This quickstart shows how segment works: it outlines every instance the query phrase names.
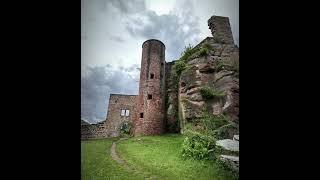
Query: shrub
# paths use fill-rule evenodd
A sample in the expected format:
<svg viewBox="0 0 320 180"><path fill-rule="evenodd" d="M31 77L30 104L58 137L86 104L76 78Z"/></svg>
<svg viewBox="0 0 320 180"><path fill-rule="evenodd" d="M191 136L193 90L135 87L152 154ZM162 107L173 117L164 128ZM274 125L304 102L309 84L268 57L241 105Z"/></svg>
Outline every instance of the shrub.
<svg viewBox="0 0 320 180"><path fill-rule="evenodd" d="M209 53L209 49L211 49L211 47L209 43L205 43L199 48L195 48L189 44L190 45L186 46L184 50L181 54L181 58L175 62L174 68L176 72L177 75L180 76L182 72L183 71L187 68L187 64L186 63L192 58L196 57L207 56Z"/></svg>
<svg viewBox="0 0 320 180"><path fill-rule="evenodd" d="M182 147L182 155L184 158L203 159L213 159L215 145L215 141L213 137L212 136L204 135L195 131L187 130L186 133L187 137L184 140Z"/></svg>
<svg viewBox="0 0 320 180"><path fill-rule="evenodd" d="M215 65L215 69L217 72L223 69L225 65L222 61L216 61Z"/></svg>
<svg viewBox="0 0 320 180"><path fill-rule="evenodd" d="M223 139L232 138L229 135L229 131L232 130L230 131L237 129L236 125L233 123L229 123L225 125L224 125L213 131L213 136L217 139Z"/></svg>
<svg viewBox="0 0 320 180"><path fill-rule="evenodd" d="M215 97L221 97L225 95L223 92L217 91L217 90L207 86L203 87L200 90L200 92L202 96L205 100L213 99Z"/></svg>
<svg viewBox="0 0 320 180"><path fill-rule="evenodd" d="M216 130L221 127L228 124L228 118L224 115L212 115L208 113L204 113L203 118L200 119L200 123L205 127L205 133L209 134L214 135L215 130Z"/></svg>
<svg viewBox="0 0 320 180"><path fill-rule="evenodd" d="M218 153L215 152L219 152L219 148L215 147L215 141L216 139L215 134L215 130L227 124L228 122L227 117L223 115L212 115L205 113L203 118L198 119L193 121L196 121L197 126L191 123L187 123L185 127L186 131L185 132L186 137L183 143L182 148L182 155L184 158L203 159L215 159L214 155Z"/></svg>
<svg viewBox="0 0 320 180"><path fill-rule="evenodd" d="M185 63L189 60L190 56L197 52L198 50L198 48L195 48L193 47L189 44L181 54L182 57L178 60L180 61L184 61Z"/></svg>
<svg viewBox="0 0 320 180"><path fill-rule="evenodd" d="M123 135L130 135L131 125L132 124L128 122L124 122L120 127L120 133Z"/></svg>
<svg viewBox="0 0 320 180"><path fill-rule="evenodd" d="M201 47L197 53L198 58L199 57L203 56L207 56L209 53L209 49L207 48L202 47L202 49Z"/></svg>
<svg viewBox="0 0 320 180"><path fill-rule="evenodd" d="M234 72L234 76L238 78L239 78L239 60L234 58L232 60L232 65L231 63L232 69Z"/></svg>
<svg viewBox="0 0 320 180"><path fill-rule="evenodd" d="M232 57L228 58L221 60L215 62L215 68L217 72L223 69L227 69L235 72L233 73L235 74L239 74L239 59L235 57Z"/></svg>
<svg viewBox="0 0 320 180"><path fill-rule="evenodd" d="M186 63L184 61L178 60L174 65L174 67L175 71L179 78L180 74L181 76L182 71L186 69L187 67Z"/></svg>
<svg viewBox="0 0 320 180"><path fill-rule="evenodd" d="M208 49L208 50L212 49L211 45L207 42L203 44L202 47Z"/></svg>

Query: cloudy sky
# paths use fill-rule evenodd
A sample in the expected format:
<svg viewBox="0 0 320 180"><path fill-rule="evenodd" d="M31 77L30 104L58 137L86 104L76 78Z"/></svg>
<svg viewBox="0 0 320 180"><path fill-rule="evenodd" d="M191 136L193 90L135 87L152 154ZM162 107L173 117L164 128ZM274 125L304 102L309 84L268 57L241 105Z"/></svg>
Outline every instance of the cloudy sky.
<svg viewBox="0 0 320 180"><path fill-rule="evenodd" d="M110 93L120 94L138 94L139 72L142 48L142 44L145 40L153 38L161 40L166 45L166 61L169 62L178 58L186 45L190 44L194 46L207 37L212 35L207 25L207 21L212 15L225 16L229 17L236 45L239 45L239 0L81 0L81 117L91 123L95 123L106 119L108 103Z"/></svg>

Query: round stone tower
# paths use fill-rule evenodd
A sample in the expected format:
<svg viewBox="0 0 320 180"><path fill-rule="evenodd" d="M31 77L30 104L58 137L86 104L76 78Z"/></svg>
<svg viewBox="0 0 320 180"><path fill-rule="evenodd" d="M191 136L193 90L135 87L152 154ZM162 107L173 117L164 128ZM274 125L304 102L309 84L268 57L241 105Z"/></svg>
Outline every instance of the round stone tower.
<svg viewBox="0 0 320 180"><path fill-rule="evenodd" d="M134 123L134 131L135 135L155 135L163 133L164 129L165 105L165 45L161 41L154 39L149 39L142 44L142 57L141 62L140 81L139 85L138 110L136 119Z"/></svg>

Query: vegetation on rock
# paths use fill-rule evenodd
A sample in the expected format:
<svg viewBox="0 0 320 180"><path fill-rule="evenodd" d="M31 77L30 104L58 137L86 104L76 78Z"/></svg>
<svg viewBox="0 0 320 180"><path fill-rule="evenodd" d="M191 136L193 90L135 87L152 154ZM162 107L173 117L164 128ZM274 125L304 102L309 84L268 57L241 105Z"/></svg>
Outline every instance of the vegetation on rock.
<svg viewBox="0 0 320 180"><path fill-rule="evenodd" d="M210 49L212 48L209 43L204 43L201 47L195 48L189 44L190 45L186 46L184 50L181 54L181 58L175 62L174 67L175 70L177 75L180 76L182 72L183 71L188 68L187 63L187 62L194 58L210 55Z"/></svg>
<svg viewBox="0 0 320 180"><path fill-rule="evenodd" d="M221 44L225 44L225 40L221 37L216 35L214 36L213 37L213 38L215 42L216 43Z"/></svg>
<svg viewBox="0 0 320 180"><path fill-rule="evenodd" d="M216 61L215 62L215 68L217 72L225 69L227 70L234 71L235 76L237 77L239 74L239 60L237 58L233 57L228 57L230 58L226 58L222 60Z"/></svg>
<svg viewBox="0 0 320 180"><path fill-rule="evenodd" d="M212 99L216 97L222 97L226 95L222 92L218 91L215 89L208 86L204 86L206 87L202 87L200 90L200 92L203 98L206 100Z"/></svg>

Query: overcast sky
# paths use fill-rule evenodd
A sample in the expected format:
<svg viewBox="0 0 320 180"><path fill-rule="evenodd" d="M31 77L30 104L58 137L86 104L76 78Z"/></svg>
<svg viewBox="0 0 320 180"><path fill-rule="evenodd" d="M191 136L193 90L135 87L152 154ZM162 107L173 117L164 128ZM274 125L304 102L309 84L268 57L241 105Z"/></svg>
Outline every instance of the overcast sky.
<svg viewBox="0 0 320 180"><path fill-rule="evenodd" d="M239 45L239 0L81 0L81 117L91 123L95 123L106 119L108 103L110 93L123 94L138 94L139 72L142 48L142 44L145 40L153 38L158 39L164 43L166 47L166 61L169 62L173 60L178 59L185 46L189 44L195 45L208 36L212 36L207 24L207 21L212 15L225 16L229 17L234 38L237 45Z"/></svg>

